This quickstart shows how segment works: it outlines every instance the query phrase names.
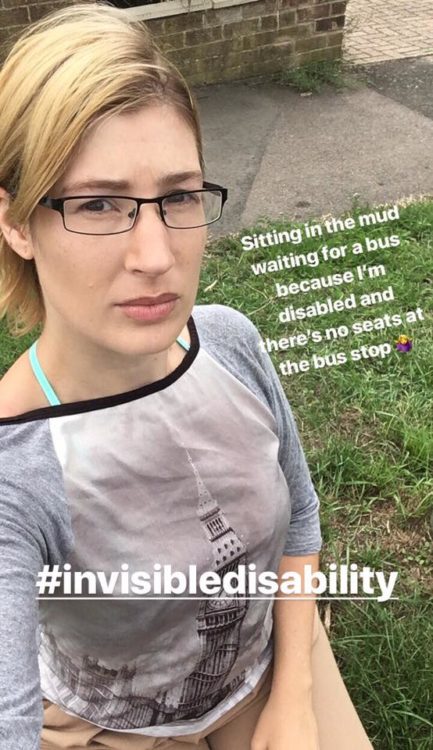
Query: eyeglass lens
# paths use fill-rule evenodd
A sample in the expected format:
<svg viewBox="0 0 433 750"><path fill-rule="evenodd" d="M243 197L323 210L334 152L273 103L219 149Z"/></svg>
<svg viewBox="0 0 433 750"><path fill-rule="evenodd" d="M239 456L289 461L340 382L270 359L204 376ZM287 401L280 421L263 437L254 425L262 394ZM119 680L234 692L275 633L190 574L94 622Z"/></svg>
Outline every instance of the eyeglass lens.
<svg viewBox="0 0 433 750"><path fill-rule="evenodd" d="M67 199L64 203L64 219L66 228L73 231L91 234L108 234L126 231L133 226L137 210L137 203L130 198L104 197ZM178 193L166 196L162 202L162 209L165 223L170 227L177 228L192 228L206 225L215 221L220 217L222 206L222 198L221 191Z"/></svg>

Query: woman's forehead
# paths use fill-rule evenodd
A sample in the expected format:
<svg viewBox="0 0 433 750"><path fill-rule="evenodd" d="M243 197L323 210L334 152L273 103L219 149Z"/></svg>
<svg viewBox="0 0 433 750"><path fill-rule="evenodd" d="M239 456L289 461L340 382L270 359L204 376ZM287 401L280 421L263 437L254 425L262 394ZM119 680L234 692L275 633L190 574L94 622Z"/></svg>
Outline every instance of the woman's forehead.
<svg viewBox="0 0 433 750"><path fill-rule="evenodd" d="M55 189L71 195L84 189L118 191L124 192L148 180L165 188L182 181L196 184L203 178L194 133L182 117L172 107L155 106L144 108L137 112L116 114L92 127L82 140L79 147L71 158L62 178L57 181Z"/></svg>

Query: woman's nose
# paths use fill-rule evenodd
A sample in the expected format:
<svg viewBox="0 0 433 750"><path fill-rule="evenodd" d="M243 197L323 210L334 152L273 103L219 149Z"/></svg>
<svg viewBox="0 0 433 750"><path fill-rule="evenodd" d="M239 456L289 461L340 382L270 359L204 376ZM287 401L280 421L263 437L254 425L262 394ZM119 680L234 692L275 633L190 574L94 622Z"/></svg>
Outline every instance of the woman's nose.
<svg viewBox="0 0 433 750"><path fill-rule="evenodd" d="M126 234L127 251L125 260L128 270L139 270L144 273L155 275L160 275L167 272L175 263L175 258L172 247L174 230L168 228L164 223L161 217L159 206L155 204L141 204L134 227Z"/></svg>

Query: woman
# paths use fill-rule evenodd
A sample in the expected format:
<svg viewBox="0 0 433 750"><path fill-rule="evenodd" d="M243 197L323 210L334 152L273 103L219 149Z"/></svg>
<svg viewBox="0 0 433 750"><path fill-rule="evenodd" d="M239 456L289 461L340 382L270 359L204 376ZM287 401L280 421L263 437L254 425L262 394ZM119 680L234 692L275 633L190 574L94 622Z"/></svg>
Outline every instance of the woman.
<svg viewBox="0 0 433 750"><path fill-rule="evenodd" d="M223 575L241 570L303 573L304 563L317 567L321 541L316 497L289 406L269 358L258 349L259 333L245 316L228 307L194 305L208 224L219 219L227 193L224 187L205 182L200 129L195 104L181 75L164 59L144 28L110 6L86 3L58 11L27 30L11 49L0 76L0 227L1 311L15 337L42 325L40 337L11 367L0 382L0 555L0 637L3 649L0 676L1 750L23 750L90 747L129 750L208 748L215 750L336 750L371 747L340 678L313 602L225 594L222 586L173 598L136 596L123 588L126 575L166 569ZM77 572L88 583L77 592L69 583ZM65 575L50 582L48 570Z"/></svg>

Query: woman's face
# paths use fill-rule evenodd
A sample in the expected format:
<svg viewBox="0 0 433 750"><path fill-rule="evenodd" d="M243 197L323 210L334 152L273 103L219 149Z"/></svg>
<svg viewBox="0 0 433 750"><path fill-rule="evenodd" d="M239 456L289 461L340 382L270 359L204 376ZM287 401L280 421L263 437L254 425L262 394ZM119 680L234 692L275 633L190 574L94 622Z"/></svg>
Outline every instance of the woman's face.
<svg viewBox="0 0 433 750"><path fill-rule="evenodd" d="M37 206L31 221L31 242L47 313L45 329L67 342L68 334L90 340L96 345L128 355L160 352L169 347L185 325L195 301L198 285L201 261L207 235L207 228L180 229L169 228L161 221L158 204L142 204L134 229L128 232L111 235L86 235L69 232L64 228L61 213L42 206ZM180 189L201 189L203 180L194 134L174 108L156 103L137 112L113 116L90 129L65 173L48 193L50 197L90 195L119 195L153 198ZM141 321L128 317L119 305L127 300L144 296L155 297L165 293L174 293L177 298L171 311L162 318ZM123 188L79 187L78 182L120 180L129 184Z"/></svg>

